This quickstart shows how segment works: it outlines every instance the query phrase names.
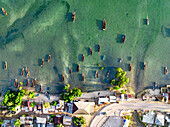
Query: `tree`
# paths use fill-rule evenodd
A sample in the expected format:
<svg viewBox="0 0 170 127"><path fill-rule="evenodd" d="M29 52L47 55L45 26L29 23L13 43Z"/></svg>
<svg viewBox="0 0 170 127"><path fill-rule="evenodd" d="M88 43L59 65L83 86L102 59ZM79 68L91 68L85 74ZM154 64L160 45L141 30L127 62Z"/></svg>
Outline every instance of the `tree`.
<svg viewBox="0 0 170 127"><path fill-rule="evenodd" d="M65 127L61 124L63 123L59 124L57 124L57 127Z"/></svg>
<svg viewBox="0 0 170 127"><path fill-rule="evenodd" d="M67 91L68 91L70 87L70 85L69 84L65 84L67 85L63 88Z"/></svg>
<svg viewBox="0 0 170 127"><path fill-rule="evenodd" d="M80 97L82 94L81 89L77 88L74 88L73 91L73 95L78 96L76 97Z"/></svg>
<svg viewBox="0 0 170 127"><path fill-rule="evenodd" d="M100 70L104 70L104 67L101 67Z"/></svg>
<svg viewBox="0 0 170 127"><path fill-rule="evenodd" d="M56 101L52 101L51 105L56 106L57 104L57 102Z"/></svg>
<svg viewBox="0 0 170 127"><path fill-rule="evenodd" d="M111 82L112 85L115 84L115 79L112 79Z"/></svg>
<svg viewBox="0 0 170 127"><path fill-rule="evenodd" d="M14 121L14 124L16 127L20 127L21 124L20 119L18 119Z"/></svg>
<svg viewBox="0 0 170 127"><path fill-rule="evenodd" d="M115 90L119 90L120 89L119 86L114 86L113 89Z"/></svg>
<svg viewBox="0 0 170 127"><path fill-rule="evenodd" d="M123 70L122 71L121 67L119 67L115 70L118 72L122 72Z"/></svg>
<svg viewBox="0 0 170 127"><path fill-rule="evenodd" d="M31 98L35 98L34 92L29 92L29 97Z"/></svg>
<svg viewBox="0 0 170 127"><path fill-rule="evenodd" d="M51 107L50 106L49 102L45 102L45 104L43 104L43 107L47 108Z"/></svg>
<svg viewBox="0 0 170 127"><path fill-rule="evenodd" d="M122 93L122 94L126 94L125 90L123 88Z"/></svg>
<svg viewBox="0 0 170 127"><path fill-rule="evenodd" d="M33 109L35 105L35 102L31 102L30 105Z"/></svg>
<svg viewBox="0 0 170 127"><path fill-rule="evenodd" d="M85 119L82 115L81 117L75 117L73 118L73 122L77 127L80 123L80 125L85 125L86 123Z"/></svg>
<svg viewBox="0 0 170 127"><path fill-rule="evenodd" d="M0 125L4 123L3 120L0 120Z"/></svg>

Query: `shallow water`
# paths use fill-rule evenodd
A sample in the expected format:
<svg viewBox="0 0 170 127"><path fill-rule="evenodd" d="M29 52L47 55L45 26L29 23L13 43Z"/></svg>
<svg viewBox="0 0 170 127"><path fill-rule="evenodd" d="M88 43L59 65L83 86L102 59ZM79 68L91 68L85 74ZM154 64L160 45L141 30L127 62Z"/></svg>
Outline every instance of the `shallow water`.
<svg viewBox="0 0 170 127"><path fill-rule="evenodd" d="M8 14L5 18L1 13L0 18L0 58L1 62L0 69L0 91L4 92L8 89L13 89L13 81L16 77L20 81L26 81L27 78L20 75L22 68L27 66L30 72L30 79L37 77L38 84L42 84L50 87L50 93L59 93L66 83L70 83L71 87L78 87L85 91L104 90L111 86L106 81L106 75L109 70L110 72L109 81L115 76L115 68L120 66L126 71L128 71L128 64L132 63L132 71L127 73L127 75L130 79L130 84L136 92L138 92L147 87L151 87L156 80L160 85L164 85L170 83L170 75L164 75L164 67L166 66L170 68L170 14L170 0L160 0L133 0L129 1L121 0L107 0L107 2L103 0L83 0L79 1L61 0L31 0L27 1L21 0L0 0L0 5L5 8ZM95 71L100 68L97 65L98 63L105 68L103 71L99 70L99 78L95 80ZM71 14L74 10L76 14L76 22L71 22ZM106 31L102 31L102 23L103 19L106 19ZM126 40L124 44L121 44L121 37L126 33ZM4 71L3 66L5 60L8 64L8 69ZM53 56L48 64L46 61L49 53ZM101 52L97 53L96 48L99 43L101 47ZM89 55L88 47L91 47L93 51L93 56ZM146 71L143 71L142 64L145 60L146 64ZM41 59L45 58L45 62L43 67L40 66ZM77 64L80 64L80 72L76 72L76 68ZM81 82L81 76L82 72L85 76L85 81ZM68 67L72 67L72 72L71 76L68 72ZM146 19L148 15L150 24L146 25ZM83 53L85 57L84 62L80 61ZM62 75L65 74L65 84L62 81ZM100 58L104 55L106 56L106 60L104 61ZM122 63L117 62L119 58L123 58ZM130 61L129 57L133 57Z"/></svg>

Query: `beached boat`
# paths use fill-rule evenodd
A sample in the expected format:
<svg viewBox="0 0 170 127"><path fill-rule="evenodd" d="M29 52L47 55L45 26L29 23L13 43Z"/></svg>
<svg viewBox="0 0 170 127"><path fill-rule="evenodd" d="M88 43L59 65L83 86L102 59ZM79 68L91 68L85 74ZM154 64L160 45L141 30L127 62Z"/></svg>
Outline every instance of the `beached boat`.
<svg viewBox="0 0 170 127"><path fill-rule="evenodd" d="M44 59L42 59L41 64L42 67L44 63Z"/></svg>
<svg viewBox="0 0 170 127"><path fill-rule="evenodd" d="M27 74L28 72L28 68L26 66L25 70Z"/></svg>
<svg viewBox="0 0 170 127"><path fill-rule="evenodd" d="M63 74L62 77L62 81L65 82L65 78Z"/></svg>
<svg viewBox="0 0 170 127"><path fill-rule="evenodd" d="M143 68L145 71L146 69L146 63L144 61Z"/></svg>
<svg viewBox="0 0 170 127"><path fill-rule="evenodd" d="M76 17L75 16L75 12L73 12L72 15L72 21L74 22Z"/></svg>
<svg viewBox="0 0 170 127"><path fill-rule="evenodd" d="M3 7L2 10L2 11L5 16L7 16L7 13Z"/></svg>
<svg viewBox="0 0 170 127"><path fill-rule="evenodd" d="M98 70L96 70L95 77L97 80L98 78Z"/></svg>
<svg viewBox="0 0 170 127"><path fill-rule="evenodd" d="M85 57L83 53L82 60L83 61L84 61L84 57Z"/></svg>
<svg viewBox="0 0 170 127"><path fill-rule="evenodd" d="M51 57L50 53L48 57L48 62L50 62Z"/></svg>
<svg viewBox="0 0 170 127"><path fill-rule="evenodd" d="M106 20L104 18L103 25L103 31L107 30L106 29Z"/></svg>
<svg viewBox="0 0 170 127"><path fill-rule="evenodd" d="M35 87L35 83L33 79L32 81L32 87L34 88Z"/></svg>
<svg viewBox="0 0 170 127"><path fill-rule="evenodd" d="M27 86L29 86L30 79L28 79L26 85Z"/></svg>
<svg viewBox="0 0 170 127"><path fill-rule="evenodd" d="M24 76L24 67L21 72L21 76Z"/></svg>
<svg viewBox="0 0 170 127"><path fill-rule="evenodd" d="M165 68L165 75L169 74L168 73L168 70L166 66Z"/></svg>
<svg viewBox="0 0 170 127"><path fill-rule="evenodd" d="M89 51L90 49L90 53L92 56L92 50L90 46Z"/></svg>
<svg viewBox="0 0 170 127"><path fill-rule="evenodd" d="M80 69L80 65L78 64L77 64L77 71L78 73Z"/></svg>
<svg viewBox="0 0 170 127"><path fill-rule="evenodd" d="M84 81L84 74L82 72L82 81Z"/></svg>
<svg viewBox="0 0 170 127"><path fill-rule="evenodd" d="M123 59L121 59L121 57L119 62L121 63Z"/></svg>
<svg viewBox="0 0 170 127"><path fill-rule="evenodd" d="M73 73L72 72L71 67L69 67L69 74Z"/></svg>
<svg viewBox="0 0 170 127"><path fill-rule="evenodd" d="M17 89L19 89L20 85L20 83L17 84Z"/></svg>
<svg viewBox="0 0 170 127"><path fill-rule="evenodd" d="M7 70L7 61L5 61L4 65L4 69Z"/></svg>
<svg viewBox="0 0 170 127"><path fill-rule="evenodd" d="M27 73L27 79L30 75L30 72Z"/></svg>
<svg viewBox="0 0 170 127"><path fill-rule="evenodd" d="M131 64L129 64L129 71L131 71Z"/></svg>
<svg viewBox="0 0 170 127"><path fill-rule="evenodd" d="M35 87L37 85L37 81L35 77L34 82Z"/></svg>
<svg viewBox="0 0 170 127"><path fill-rule="evenodd" d="M149 25L149 18L147 17L146 21L147 19L147 25Z"/></svg>
<svg viewBox="0 0 170 127"><path fill-rule="evenodd" d="M98 45L98 52L100 52L100 45Z"/></svg>
<svg viewBox="0 0 170 127"><path fill-rule="evenodd" d="M14 83L14 87L18 86L17 85L17 79L15 79Z"/></svg>
<svg viewBox="0 0 170 127"><path fill-rule="evenodd" d="M109 76L110 72L107 72L107 79Z"/></svg>
<svg viewBox="0 0 170 127"><path fill-rule="evenodd" d="M124 43L126 38L126 34L124 34L122 39L122 43Z"/></svg>

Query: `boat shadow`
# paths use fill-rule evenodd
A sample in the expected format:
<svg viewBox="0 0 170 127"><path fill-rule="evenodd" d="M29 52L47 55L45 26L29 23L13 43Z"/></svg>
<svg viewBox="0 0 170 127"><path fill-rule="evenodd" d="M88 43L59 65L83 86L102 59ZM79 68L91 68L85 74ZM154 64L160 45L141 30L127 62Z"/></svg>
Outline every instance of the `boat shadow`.
<svg viewBox="0 0 170 127"><path fill-rule="evenodd" d="M99 44L95 44L95 52L99 52L98 51Z"/></svg>
<svg viewBox="0 0 170 127"><path fill-rule="evenodd" d="M99 30L103 30L103 21L101 20L96 19L96 25L98 26Z"/></svg>
<svg viewBox="0 0 170 127"><path fill-rule="evenodd" d="M122 41L123 35L121 34L117 34L116 42L118 43L122 43Z"/></svg>
<svg viewBox="0 0 170 127"><path fill-rule="evenodd" d="M143 19L143 24L146 25L147 25L147 19Z"/></svg>
<svg viewBox="0 0 170 127"><path fill-rule="evenodd" d="M82 61L83 54L79 54L78 57L78 61Z"/></svg>
<svg viewBox="0 0 170 127"><path fill-rule="evenodd" d="M165 73L165 67L161 67L161 71L164 76Z"/></svg>
<svg viewBox="0 0 170 127"><path fill-rule="evenodd" d="M73 13L69 12L65 15L65 17L67 21L68 22L72 22L72 14Z"/></svg>
<svg viewBox="0 0 170 127"><path fill-rule="evenodd" d="M144 64L144 62L139 62L139 66L141 70L144 70L143 66Z"/></svg>
<svg viewBox="0 0 170 127"><path fill-rule="evenodd" d="M4 65L5 67L5 61L3 61L2 63L2 67L3 71L5 69Z"/></svg>
<svg viewBox="0 0 170 127"><path fill-rule="evenodd" d="M41 66L41 63L42 59L38 59L38 66Z"/></svg>

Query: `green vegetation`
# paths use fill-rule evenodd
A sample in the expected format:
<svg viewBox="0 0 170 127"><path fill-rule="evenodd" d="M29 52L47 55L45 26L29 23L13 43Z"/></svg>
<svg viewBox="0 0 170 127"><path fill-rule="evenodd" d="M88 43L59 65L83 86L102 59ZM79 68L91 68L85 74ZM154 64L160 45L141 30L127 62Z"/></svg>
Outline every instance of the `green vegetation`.
<svg viewBox="0 0 170 127"><path fill-rule="evenodd" d="M125 90L123 88L122 93L122 94L126 94Z"/></svg>
<svg viewBox="0 0 170 127"><path fill-rule="evenodd" d="M124 86L128 83L129 83L129 78L126 77L126 72L124 71L119 67L115 70L117 71L116 74L116 79L112 79L111 81L111 84L115 86L119 86L117 87L115 87L112 89L117 89L119 87L120 88L122 88Z"/></svg>
<svg viewBox="0 0 170 127"><path fill-rule="evenodd" d="M21 124L20 119L16 119L18 120L14 121L14 125L17 127L20 127Z"/></svg>
<svg viewBox="0 0 170 127"><path fill-rule="evenodd" d="M49 121L50 123L52 120L52 118L55 119L55 115L51 115Z"/></svg>
<svg viewBox="0 0 170 127"><path fill-rule="evenodd" d="M51 107L50 106L49 102L45 102L45 104L43 104L43 107L47 108Z"/></svg>
<svg viewBox="0 0 170 127"><path fill-rule="evenodd" d="M34 92L30 92L28 93L30 98L35 98Z"/></svg>
<svg viewBox="0 0 170 127"><path fill-rule="evenodd" d="M85 118L82 116L80 117L74 117L73 122L77 127L79 124L84 125L86 124Z"/></svg>
<svg viewBox="0 0 170 127"><path fill-rule="evenodd" d="M100 70L104 70L104 67L101 67Z"/></svg>
<svg viewBox="0 0 170 127"><path fill-rule="evenodd" d="M3 120L0 120L0 125L4 123Z"/></svg>
<svg viewBox="0 0 170 127"><path fill-rule="evenodd" d="M35 102L31 102L30 105L33 109L35 105Z"/></svg>
<svg viewBox="0 0 170 127"><path fill-rule="evenodd" d="M56 106L57 104L57 102L56 101L52 101L51 104L51 105Z"/></svg>
<svg viewBox="0 0 170 127"><path fill-rule="evenodd" d="M22 101L22 97L24 96L25 92L25 90L16 91L12 91L8 90L5 95L4 98L5 99L1 102L3 106L9 106L9 110L14 110L13 106L14 107L21 105Z"/></svg>
<svg viewBox="0 0 170 127"><path fill-rule="evenodd" d="M120 89L119 86L114 86L113 89L115 90L119 90Z"/></svg>
<svg viewBox="0 0 170 127"><path fill-rule="evenodd" d="M125 116L124 117L124 118L130 120L132 117L133 116L127 115Z"/></svg>
<svg viewBox="0 0 170 127"><path fill-rule="evenodd" d="M23 82L20 82L20 85L23 85Z"/></svg>
<svg viewBox="0 0 170 127"><path fill-rule="evenodd" d="M65 127L61 124L58 124L57 127Z"/></svg>
<svg viewBox="0 0 170 127"><path fill-rule="evenodd" d="M72 101L73 101L75 97L80 97L82 94L81 89L77 88L75 88L72 90L71 91L70 86L68 83L64 88L66 91L66 93L64 92L61 93L61 97L65 102Z"/></svg>

